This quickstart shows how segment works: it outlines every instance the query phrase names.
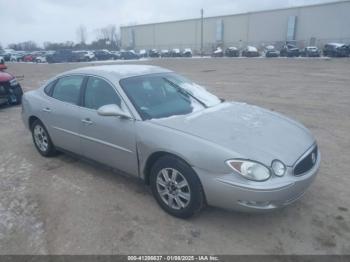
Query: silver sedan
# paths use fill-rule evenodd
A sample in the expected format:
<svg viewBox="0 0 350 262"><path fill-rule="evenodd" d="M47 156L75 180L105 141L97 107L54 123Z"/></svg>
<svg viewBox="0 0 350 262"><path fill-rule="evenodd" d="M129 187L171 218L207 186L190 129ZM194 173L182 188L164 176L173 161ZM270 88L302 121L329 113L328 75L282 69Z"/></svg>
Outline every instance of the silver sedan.
<svg viewBox="0 0 350 262"><path fill-rule="evenodd" d="M206 204L223 208L244 211L266 211L284 207L299 199L315 178L320 164L320 154L314 137L304 126L279 114L251 105L235 102L224 102L195 83L169 70L158 67L139 65L113 65L82 68L64 73L48 81L46 85L36 90L24 93L22 116L25 125L31 130L34 144L40 154L46 157L54 155L56 151L67 151L102 163L142 179L151 188L157 202L166 212L178 217L186 218L197 212Z"/></svg>

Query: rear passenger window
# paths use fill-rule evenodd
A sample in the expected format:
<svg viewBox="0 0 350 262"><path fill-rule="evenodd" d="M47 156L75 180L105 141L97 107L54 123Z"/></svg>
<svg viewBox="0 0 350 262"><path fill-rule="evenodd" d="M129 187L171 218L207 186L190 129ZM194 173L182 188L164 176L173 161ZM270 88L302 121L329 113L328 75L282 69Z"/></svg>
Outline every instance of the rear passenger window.
<svg viewBox="0 0 350 262"><path fill-rule="evenodd" d="M64 77L60 79L59 79L54 88L52 95L52 97L62 101L77 105L79 101L80 94L80 90L84 77L82 76L67 76L69 77Z"/></svg>
<svg viewBox="0 0 350 262"><path fill-rule="evenodd" d="M86 87L86 89L84 99L84 103L85 107L92 109L97 109L105 105L114 104L119 105L117 106L121 107L121 100L114 89L110 84L103 80L99 78L93 77L89 77Z"/></svg>

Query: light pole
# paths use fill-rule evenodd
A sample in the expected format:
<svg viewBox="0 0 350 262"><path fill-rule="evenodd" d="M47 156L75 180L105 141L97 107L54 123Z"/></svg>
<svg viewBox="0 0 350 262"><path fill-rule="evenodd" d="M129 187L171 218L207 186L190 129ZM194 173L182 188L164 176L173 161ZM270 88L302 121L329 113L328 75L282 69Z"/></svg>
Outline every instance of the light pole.
<svg viewBox="0 0 350 262"><path fill-rule="evenodd" d="M203 27L204 15L204 11L202 7L201 12L201 57L203 57L204 50L203 49Z"/></svg>

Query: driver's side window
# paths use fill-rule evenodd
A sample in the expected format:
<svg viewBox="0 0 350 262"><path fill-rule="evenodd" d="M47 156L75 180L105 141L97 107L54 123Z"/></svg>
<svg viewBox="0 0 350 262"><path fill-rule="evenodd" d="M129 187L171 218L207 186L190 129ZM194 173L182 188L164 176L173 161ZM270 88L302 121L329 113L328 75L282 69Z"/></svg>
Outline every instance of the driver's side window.
<svg viewBox="0 0 350 262"><path fill-rule="evenodd" d="M104 80L99 78L93 77L89 77L88 81L87 82L85 91L84 96L84 107L96 110L102 106L111 104L115 104L121 107L121 100L120 98L112 86Z"/></svg>

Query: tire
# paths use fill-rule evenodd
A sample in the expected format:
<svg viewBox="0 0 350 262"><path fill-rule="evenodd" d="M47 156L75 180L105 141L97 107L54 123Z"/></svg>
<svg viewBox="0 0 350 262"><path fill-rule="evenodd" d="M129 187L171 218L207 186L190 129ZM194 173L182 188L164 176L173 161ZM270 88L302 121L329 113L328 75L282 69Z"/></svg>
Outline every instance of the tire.
<svg viewBox="0 0 350 262"><path fill-rule="evenodd" d="M22 103L22 95L16 95L17 102L14 104L19 105Z"/></svg>
<svg viewBox="0 0 350 262"><path fill-rule="evenodd" d="M9 96L8 100L8 104L11 105L20 105L22 101L22 96L20 95L13 95L14 98L15 96L15 101L12 100L10 96Z"/></svg>
<svg viewBox="0 0 350 262"><path fill-rule="evenodd" d="M35 120L31 126L31 129L33 142L36 148L41 155L45 157L49 157L53 156L57 153L56 152L55 148L47 131L47 130L43 124L40 120Z"/></svg>
<svg viewBox="0 0 350 262"><path fill-rule="evenodd" d="M151 170L150 183L153 195L162 209L171 215L180 218L188 218L199 212L205 204L204 195L201 183L197 175L189 165L177 157L168 155L160 158L153 166Z"/></svg>

